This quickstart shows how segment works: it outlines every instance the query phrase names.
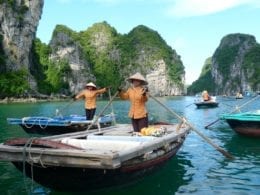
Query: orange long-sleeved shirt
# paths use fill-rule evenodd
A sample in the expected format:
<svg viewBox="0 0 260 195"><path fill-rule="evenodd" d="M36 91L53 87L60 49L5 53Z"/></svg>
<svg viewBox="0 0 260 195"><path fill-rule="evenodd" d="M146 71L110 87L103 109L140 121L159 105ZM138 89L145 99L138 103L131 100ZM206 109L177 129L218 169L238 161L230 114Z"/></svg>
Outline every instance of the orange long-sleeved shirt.
<svg viewBox="0 0 260 195"><path fill-rule="evenodd" d="M87 89L80 92L76 97L76 99L84 98L85 100L85 108L87 109L91 109L96 108L96 99L97 95L104 93L106 90L106 88L102 88L104 89L96 90L87 90Z"/></svg>
<svg viewBox="0 0 260 195"><path fill-rule="evenodd" d="M133 88L129 88L126 92L120 92L119 95L121 99L126 100L130 100L131 104L128 116L131 118L136 119L138 119L146 117L147 113L145 106L145 103L148 99L147 95L143 95L143 88L141 87L131 87Z"/></svg>
<svg viewBox="0 0 260 195"><path fill-rule="evenodd" d="M210 97L208 93L203 93L202 96L203 100L206 101L210 100Z"/></svg>

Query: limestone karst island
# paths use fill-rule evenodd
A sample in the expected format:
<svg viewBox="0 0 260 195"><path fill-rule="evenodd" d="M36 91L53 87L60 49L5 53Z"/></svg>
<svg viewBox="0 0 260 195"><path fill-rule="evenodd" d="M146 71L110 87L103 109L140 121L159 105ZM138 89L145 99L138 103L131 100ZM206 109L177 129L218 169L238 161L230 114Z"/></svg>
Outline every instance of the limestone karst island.
<svg viewBox="0 0 260 195"><path fill-rule="evenodd" d="M121 194L129 195L162 194L259 194L260 172L259 164L260 160L260 62L259 25L256 19L260 17L258 1L254 0L213 1L209 0L200 1L186 0L181 1L97 0L0 0L0 188L2 194Z"/></svg>

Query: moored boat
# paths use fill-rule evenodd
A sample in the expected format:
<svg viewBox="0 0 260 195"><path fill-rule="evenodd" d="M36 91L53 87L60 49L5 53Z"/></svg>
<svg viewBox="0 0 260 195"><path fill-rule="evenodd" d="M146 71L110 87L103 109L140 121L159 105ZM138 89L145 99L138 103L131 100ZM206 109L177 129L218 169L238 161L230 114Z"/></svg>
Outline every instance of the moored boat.
<svg viewBox="0 0 260 195"><path fill-rule="evenodd" d="M28 133L32 134L51 135L55 135L74 132L87 130L88 126L94 121L90 120L86 120L86 117L82 115L71 115L69 116L61 116L49 117L35 116L31 117L15 118L7 118L7 120L8 124L15 125L19 125ZM97 120L96 124L92 125L92 128L99 128L106 127L111 125L114 119L114 115L113 114L110 114L102 116Z"/></svg>
<svg viewBox="0 0 260 195"><path fill-rule="evenodd" d="M17 168L35 181L42 185L53 189L70 191L93 190L132 182L139 178L143 175L157 168L176 154L179 149L182 145L189 131L189 127L185 125L180 126L176 125L163 124L154 126L157 132L152 136L137 136L133 134L131 125L123 124L104 128L104 131L88 131L52 136L43 138L27 139L21 138L8 140L4 143L0 145L0 160L12 162Z"/></svg>
<svg viewBox="0 0 260 195"><path fill-rule="evenodd" d="M252 137L260 137L260 110L258 110L254 111L241 113L231 114L225 114L221 115L221 119L224 119L230 126L233 130L239 134Z"/></svg>
<svg viewBox="0 0 260 195"><path fill-rule="evenodd" d="M219 104L216 100L216 97L211 97L212 99L208 101L204 101L203 99L196 99L194 103L197 107L198 108L213 108L218 107L218 103Z"/></svg>

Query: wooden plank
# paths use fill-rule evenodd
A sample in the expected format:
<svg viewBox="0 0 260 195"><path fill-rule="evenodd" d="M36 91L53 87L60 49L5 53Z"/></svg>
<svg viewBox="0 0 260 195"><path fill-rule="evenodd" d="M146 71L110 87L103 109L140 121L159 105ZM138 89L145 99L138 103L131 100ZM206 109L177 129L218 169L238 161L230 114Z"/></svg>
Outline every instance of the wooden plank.
<svg viewBox="0 0 260 195"><path fill-rule="evenodd" d="M108 151L92 150L80 150L56 149L38 148L32 148L27 147L26 149L26 153L27 152L38 154L46 154L60 156L79 157L89 157L108 158L116 158L117 156L117 154ZM11 152L24 152L24 147L12 146L2 145L1 143L0 148L0 152L4 151Z"/></svg>
<svg viewBox="0 0 260 195"><path fill-rule="evenodd" d="M44 167L45 166L53 166L72 167L87 168L106 169L114 169L120 167L120 161L116 159L108 159L88 158L82 158L63 156L55 156L43 154L41 155L30 154L30 157L27 153L27 156L23 156L23 154L19 152L20 153L1 153L1 155L0 159L2 159L6 161L17 162L21 162L25 161L31 163L29 164L35 163L40 165Z"/></svg>
<svg viewBox="0 0 260 195"><path fill-rule="evenodd" d="M26 151L24 156L23 149L15 147L17 148L7 146L9 147L0 147L0 159L6 161L18 161L22 162L25 160L29 162L37 163L47 165L63 166L70 167L98 168L103 169L103 168L108 169L112 169L116 168L120 166L120 162L117 157L118 155L111 153L107 154L101 153L96 152L98 151L89 151L86 153L70 151L71 152L61 150L51 151L41 150L32 148L28 151Z"/></svg>
<svg viewBox="0 0 260 195"><path fill-rule="evenodd" d="M44 137L41 138L43 139L60 140L67 137L73 138L77 138L86 136L90 134L102 134L107 133L113 131L117 131L121 129L124 129L130 126L130 124L117 124L117 125L104 128L101 129L101 131L98 131L98 129L93 130L83 131L72 133L70 133L59 135Z"/></svg>

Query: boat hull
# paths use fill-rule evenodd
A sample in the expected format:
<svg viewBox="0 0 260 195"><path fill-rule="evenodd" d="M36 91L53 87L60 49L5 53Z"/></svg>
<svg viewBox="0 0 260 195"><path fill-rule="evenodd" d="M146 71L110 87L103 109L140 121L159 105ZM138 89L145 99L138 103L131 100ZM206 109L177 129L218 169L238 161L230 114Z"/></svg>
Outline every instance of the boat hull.
<svg viewBox="0 0 260 195"><path fill-rule="evenodd" d="M232 119L226 119L227 122L233 130L239 134L251 137L260 137L260 122L258 121L244 121Z"/></svg>
<svg viewBox="0 0 260 195"><path fill-rule="evenodd" d="M51 166L46 167L39 164L33 164L25 163L25 165L21 162L13 162L17 169L24 173L24 169L27 176L31 178L38 183L46 187L60 191L91 191L98 190L110 187L123 185L132 183L137 181L141 179L146 175L154 171L162 166L177 153L182 144L181 142L179 145L169 152L155 159L146 161L136 164L126 165L116 169L100 169L78 168L71 167Z"/></svg>
<svg viewBox="0 0 260 195"><path fill-rule="evenodd" d="M20 125L26 133L32 134L49 135L56 135L70 133L87 130L86 129L88 128L88 125L84 124L80 125L60 126L45 126L45 127L38 125L33 125L32 128L22 124ZM109 123L104 123L100 124L101 128L107 127L111 126L112 122L107 122ZM98 128L97 125L93 125L92 129Z"/></svg>
<svg viewBox="0 0 260 195"><path fill-rule="evenodd" d="M218 103L216 102L199 102L194 104L196 105L198 109L209 108L213 108L218 107Z"/></svg>

